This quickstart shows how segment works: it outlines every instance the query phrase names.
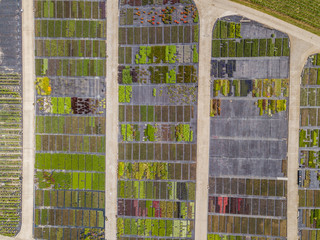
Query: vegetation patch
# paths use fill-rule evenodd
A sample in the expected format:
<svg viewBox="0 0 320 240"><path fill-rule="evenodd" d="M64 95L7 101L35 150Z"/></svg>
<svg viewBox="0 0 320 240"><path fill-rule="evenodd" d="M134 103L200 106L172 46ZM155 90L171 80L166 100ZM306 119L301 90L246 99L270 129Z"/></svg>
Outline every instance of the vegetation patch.
<svg viewBox="0 0 320 240"><path fill-rule="evenodd" d="M190 125L188 124L179 124L175 127L175 131L176 141L181 142L181 141L192 142L193 140L193 132L194 131L190 130Z"/></svg>
<svg viewBox="0 0 320 240"><path fill-rule="evenodd" d="M144 135L146 139L146 140L151 141L156 141L156 137L155 135L157 132L158 131L157 126L152 126L151 124L147 124L147 126L145 130L144 131Z"/></svg>

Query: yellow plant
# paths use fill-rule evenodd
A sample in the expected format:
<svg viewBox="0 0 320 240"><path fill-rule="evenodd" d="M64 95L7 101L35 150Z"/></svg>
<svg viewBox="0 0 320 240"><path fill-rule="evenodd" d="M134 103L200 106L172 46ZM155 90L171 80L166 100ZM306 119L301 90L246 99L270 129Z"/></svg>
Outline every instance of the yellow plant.
<svg viewBox="0 0 320 240"><path fill-rule="evenodd" d="M41 95L51 95L52 89L50 83L50 79L47 77L38 77L36 81L36 89L38 94Z"/></svg>

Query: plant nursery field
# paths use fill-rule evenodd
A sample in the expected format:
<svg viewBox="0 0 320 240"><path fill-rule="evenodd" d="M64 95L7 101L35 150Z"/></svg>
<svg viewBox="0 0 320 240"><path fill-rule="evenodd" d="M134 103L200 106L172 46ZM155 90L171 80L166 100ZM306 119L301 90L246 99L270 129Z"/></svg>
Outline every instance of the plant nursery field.
<svg viewBox="0 0 320 240"><path fill-rule="evenodd" d="M21 190L22 162L22 87L21 74L0 73L0 123L1 129L0 131L2 136L0 142L0 185L0 210L1 214L0 221L0 234L8 236L15 236L20 229L21 221Z"/></svg>
<svg viewBox="0 0 320 240"><path fill-rule="evenodd" d="M119 55L118 80L119 84L119 113L118 206L117 233L119 239L194 239L195 187L196 181L196 138L198 63L198 44L199 32L198 13L193 1L139 1L129 1L120 2Z"/></svg>
<svg viewBox="0 0 320 240"><path fill-rule="evenodd" d="M20 230L21 225L22 177L22 88L22 79L21 75L22 71L21 52L21 28L20 1L14 1L4 0L0 2L0 26L7 26L6 28L2 27L0 29L0 96L0 186L0 235L13 237L17 235Z"/></svg>
<svg viewBox="0 0 320 240"><path fill-rule="evenodd" d="M35 239L105 239L105 144L106 104L105 100L106 86L105 82L106 70L106 38L105 1L66 1L36 0L34 4L36 9L35 14L35 63L36 77L35 81L36 95L36 143L35 166L35 180L34 235Z"/></svg>
<svg viewBox="0 0 320 240"><path fill-rule="evenodd" d="M213 30L211 69L210 144L209 163L208 239L286 239L287 191L287 183L283 180L277 180L278 177L286 177L287 171L288 103L289 89L288 69L289 57L289 41L288 36L274 29L268 29L256 22L237 16L230 16L218 20Z"/></svg>
<svg viewBox="0 0 320 240"><path fill-rule="evenodd" d="M319 164L320 160L319 149L319 139L318 139L320 115L318 116L320 109L320 87L320 54L316 54L309 57L305 65L301 75L300 96L300 125L299 148L299 170L298 174L299 194L299 217L298 222L299 232L302 240L315 239L320 237L320 221L319 214L320 208L318 198L319 200L320 188L319 189L320 179Z"/></svg>
<svg viewBox="0 0 320 240"><path fill-rule="evenodd" d="M259 10L288 22L302 28L319 35L320 23L318 15L320 7L320 0L288 0L284 1L272 0L231 0Z"/></svg>

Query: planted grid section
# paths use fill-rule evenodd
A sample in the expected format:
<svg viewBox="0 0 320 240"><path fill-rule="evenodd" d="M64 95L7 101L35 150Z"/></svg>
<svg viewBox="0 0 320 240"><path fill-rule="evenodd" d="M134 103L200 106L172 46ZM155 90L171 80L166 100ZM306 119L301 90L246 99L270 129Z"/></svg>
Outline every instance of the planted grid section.
<svg viewBox="0 0 320 240"><path fill-rule="evenodd" d="M0 235L14 237L20 231L21 223L21 203L22 199L21 195L22 189L22 126L22 79L21 75L22 71L21 50L21 15L20 11L21 5L20 1L0 0L0 137L0 216Z"/></svg>
<svg viewBox="0 0 320 240"><path fill-rule="evenodd" d="M198 15L195 5L190 1L165 1L158 2L146 1L120 1L119 56L118 80L119 84L119 136L118 181L118 208L117 231L118 239L194 239L194 222L196 167L196 140L198 57Z"/></svg>
<svg viewBox="0 0 320 240"><path fill-rule="evenodd" d="M22 153L22 90L21 75L6 73L2 73L0 76L0 118L1 134L2 136L0 142L0 168L1 172L0 177L0 210L1 214L0 221L0 234L8 236L15 236L19 231L21 223L21 199Z"/></svg>
<svg viewBox="0 0 320 240"><path fill-rule="evenodd" d="M106 38L105 1L35 1L35 58L36 78L35 82L36 92L36 134L35 179L36 183L35 196L34 227L34 238L39 239L104 239L105 215L105 120L106 108L105 98L106 88L105 82L106 70Z"/></svg>
<svg viewBox="0 0 320 240"><path fill-rule="evenodd" d="M239 16L231 16L217 20L213 32L211 68L210 143L209 168L208 228L208 239L286 239L287 185L286 179L287 169L288 106L289 86L288 72L289 68L289 41L287 35L272 29L268 29L258 23Z"/></svg>
<svg viewBox="0 0 320 240"><path fill-rule="evenodd" d="M320 190L319 187L320 182L319 161L320 161L319 154L319 132L320 120L319 116L320 108L320 54L316 54L309 57L305 65L301 76L300 95L300 112L299 161L298 179L299 191L299 210L298 226L301 239L316 239L320 237L320 223L319 214L320 210L319 199Z"/></svg>

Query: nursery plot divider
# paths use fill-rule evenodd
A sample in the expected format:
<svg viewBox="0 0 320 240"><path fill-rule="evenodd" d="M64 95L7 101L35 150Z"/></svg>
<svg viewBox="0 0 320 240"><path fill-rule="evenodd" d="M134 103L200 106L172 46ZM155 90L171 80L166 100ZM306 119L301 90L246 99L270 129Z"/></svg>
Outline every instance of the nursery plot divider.
<svg viewBox="0 0 320 240"><path fill-rule="evenodd" d="M22 14L22 53L23 99L23 169L22 208L22 223L21 230L18 236L27 239L32 239L33 235L33 213L34 199L34 178L33 174L34 170L35 144L35 102L34 79L35 75L34 60L34 12L33 1L26 0L22 0L22 8L24 11Z"/></svg>
<svg viewBox="0 0 320 240"><path fill-rule="evenodd" d="M106 177L105 206L107 206L105 210L106 218L105 227L107 234L107 238L111 240L117 240L117 177L118 141L118 82L116 81L117 77L118 57L118 25L119 1L109 1L106 6L107 32L107 43L106 54L107 58L106 65L107 72L106 79L107 88L106 103L108 110L106 114L106 149L108 149L108 153L106 155Z"/></svg>
<svg viewBox="0 0 320 240"><path fill-rule="evenodd" d="M197 165L197 182L196 189L195 232L195 239L207 239L207 228L208 216L203 213L208 213L208 177L209 159L210 125L210 118L208 114L208 110L210 107L210 82L207 80L210 79L210 63L212 43L211 30L215 21L218 17L212 14L212 21L207 21L205 16L202 11L200 15L200 23L201 21L200 30L199 63L198 105L198 141L197 158L202 160Z"/></svg>

